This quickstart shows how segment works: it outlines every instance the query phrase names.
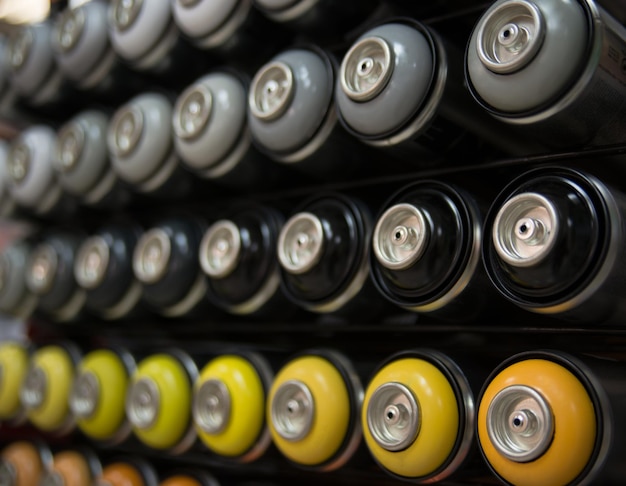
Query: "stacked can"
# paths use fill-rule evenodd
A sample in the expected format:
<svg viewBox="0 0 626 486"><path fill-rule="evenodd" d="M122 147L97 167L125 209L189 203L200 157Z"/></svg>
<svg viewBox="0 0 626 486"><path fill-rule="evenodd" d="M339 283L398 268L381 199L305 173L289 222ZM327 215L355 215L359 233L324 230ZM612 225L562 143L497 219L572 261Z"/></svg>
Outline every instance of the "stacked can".
<svg viewBox="0 0 626 486"><path fill-rule="evenodd" d="M371 170L371 161L363 146L351 137L338 122L333 96L336 73L336 62L332 53L315 45L306 44L283 49L256 71L248 92L248 122L254 143L259 150L278 163L287 165L319 180L334 180L369 174Z"/></svg>
<svg viewBox="0 0 626 486"><path fill-rule="evenodd" d="M207 296L214 305L230 314L244 316L268 317L293 316L295 307L285 297L280 287L281 278L278 260L276 255L279 232L283 223L283 216L273 208L260 205L247 205L231 211L222 218L212 223L205 233L200 244L199 257L200 266L207 277Z"/></svg>
<svg viewBox="0 0 626 486"><path fill-rule="evenodd" d="M487 158L516 153L528 153L531 149L510 134L510 127L497 123L474 104L463 83L462 56L460 50L431 28L413 19L399 18L388 20L368 30L353 43L343 58L335 89L335 96L339 117L344 127L355 137L369 146L380 148L405 160L410 158L416 168L444 158L466 162L462 156L469 151Z"/></svg>
<svg viewBox="0 0 626 486"><path fill-rule="evenodd" d="M423 180L408 185L400 189L385 203L376 223L372 239L371 273L373 282L384 297L398 306L425 316L432 316L448 320L470 320L489 309L495 312L497 296L483 271L480 261L480 252L482 240L482 217L478 203L467 192L447 183L433 180Z"/></svg>
<svg viewBox="0 0 626 486"><path fill-rule="evenodd" d="M133 270L133 255L138 241L142 234L142 228L133 222L125 221L117 221L104 225L84 240L78 249L74 264L73 272L77 283L86 293L85 309L107 320L127 318L141 311L142 301L142 287Z"/></svg>
<svg viewBox="0 0 626 486"><path fill-rule="evenodd" d="M112 167L107 144L106 136L109 124L109 115L102 109L85 109L63 123L57 131L56 145L53 150L52 165L55 175L64 191L79 200L84 205L101 208L109 208L122 207L130 201L131 196L129 188L122 183Z"/></svg>
<svg viewBox="0 0 626 486"><path fill-rule="evenodd" d="M529 311L575 321L600 324L608 322L622 324L626 311L619 295L623 286L624 262L619 257L625 234L624 218L625 196L588 173L564 167L542 167L527 171L510 182L493 202L485 220L485 238L483 244L483 261L490 279L501 294L518 306Z"/></svg>
<svg viewBox="0 0 626 486"><path fill-rule="evenodd" d="M554 0L523 1L511 0L498 0L487 9L476 24L466 50L466 77L470 90L479 104L495 117L507 123L520 126L549 147L558 148L609 144L623 142L626 129L626 72L620 64L626 45L626 28L606 12L598 3L591 0L564 1Z"/></svg>
<svg viewBox="0 0 626 486"><path fill-rule="evenodd" d="M478 401L477 427L480 446L485 459L495 474L507 484L528 485L610 483L619 482L624 473L623 463L619 458L623 452L624 444L620 431L623 425L624 394L620 387L613 386L623 371L623 365L610 360L588 357L583 360L568 354L551 350L519 353L502 362L485 382Z"/></svg>

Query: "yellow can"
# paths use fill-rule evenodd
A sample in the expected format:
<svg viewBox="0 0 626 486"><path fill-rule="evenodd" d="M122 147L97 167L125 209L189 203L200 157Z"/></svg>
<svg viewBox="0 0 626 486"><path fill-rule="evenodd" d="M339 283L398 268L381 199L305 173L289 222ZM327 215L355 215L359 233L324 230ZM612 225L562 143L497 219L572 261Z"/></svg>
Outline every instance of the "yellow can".
<svg viewBox="0 0 626 486"><path fill-rule="evenodd" d="M205 365L194 385L194 394L192 408L195 428L201 441L216 454L245 461L249 461L258 457L266 448L269 442L269 435L262 436L266 430L265 419L266 383L269 367L257 357L258 366L242 356L234 355L224 355L213 359Z"/></svg>
<svg viewBox="0 0 626 486"><path fill-rule="evenodd" d="M179 358L171 354L162 353L149 356L140 362L132 377L126 398L126 415L132 426L135 434L143 443L153 448L163 450L170 449L178 445L185 439L189 430L191 421L191 407L192 387L188 369Z"/></svg>
<svg viewBox="0 0 626 486"><path fill-rule="evenodd" d="M361 419L365 443L376 461L386 470L393 474L419 482L427 482L433 477L441 478L449 476L466 456L473 436L473 401L468 385L460 371L452 361L438 353L416 352L393 356L373 375L366 388ZM465 396L457 396L456 390L465 390Z"/></svg>
<svg viewBox="0 0 626 486"><path fill-rule="evenodd" d="M22 409L20 401L20 389L25 379L29 364L29 353L26 347L22 344L15 342L7 342L0 345L0 420L8 420L16 418L20 413Z"/></svg>
<svg viewBox="0 0 626 486"><path fill-rule="evenodd" d="M487 383L478 405L478 438L484 456L494 471L506 481L514 485L553 486L569 484L579 476L588 464L592 456L596 442L596 412L591 398L586 388L574 373L561 364L542 357L534 358L530 356L507 365Z"/></svg>
<svg viewBox="0 0 626 486"><path fill-rule="evenodd" d="M31 357L28 371L20 391L21 402L25 409L29 420L36 427L47 432L58 432L65 431L73 422L68 402L70 391L74 377L74 361L67 349L59 345L49 345L36 350Z"/></svg>
<svg viewBox="0 0 626 486"><path fill-rule="evenodd" d="M349 380L348 377L356 377L354 373L345 369L350 367L345 360L335 353L321 354L302 354L289 362L277 373L269 394L267 408L267 418L273 442L284 456L299 465L319 468L326 471L338 468L348 460L360 440L360 428L354 427L360 404L357 399L360 389L359 380Z"/></svg>

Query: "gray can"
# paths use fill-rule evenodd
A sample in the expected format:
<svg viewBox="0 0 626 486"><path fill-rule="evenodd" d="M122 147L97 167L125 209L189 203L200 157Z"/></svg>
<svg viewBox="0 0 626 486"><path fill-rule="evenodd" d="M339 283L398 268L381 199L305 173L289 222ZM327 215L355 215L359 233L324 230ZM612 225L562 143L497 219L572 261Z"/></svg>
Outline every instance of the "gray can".
<svg viewBox="0 0 626 486"><path fill-rule="evenodd" d="M78 198L82 204L95 207L119 207L130 201L130 192L126 186L122 184L112 167L107 146L106 135L109 122L109 117L107 113L101 110L87 108L65 122L57 131L56 145L53 149L52 167L58 180L64 191Z"/></svg>
<svg viewBox="0 0 626 486"><path fill-rule="evenodd" d="M7 47L8 51L9 77L11 86L15 89L17 96L29 106L38 107L58 101L65 80L55 61L54 53L50 42L52 31L52 21L48 19L41 22L19 26L10 36Z"/></svg>
<svg viewBox="0 0 626 486"><path fill-rule="evenodd" d="M405 158L409 155L425 162L470 151L486 154L489 148L493 154L516 153L528 151L505 125L495 122L478 109L463 84L462 53L428 26L409 18L399 18L386 21L368 30L354 42L343 58L335 90L335 98L340 119L345 128L358 139L370 146L384 149Z"/></svg>
<svg viewBox="0 0 626 486"><path fill-rule="evenodd" d="M313 45L298 47L293 46L282 51L267 62L255 73L248 92L248 123L256 147L275 161L321 179L342 177L366 173L368 157L363 155L363 146L347 133L338 122L333 96L336 62L330 53Z"/></svg>
<svg viewBox="0 0 626 486"><path fill-rule="evenodd" d="M498 0L487 9L476 24L466 50L466 79L472 94L480 105L498 119L510 124L521 125L544 144L552 148L610 144L624 142L626 130L626 29L593 0L564 1L560 0Z"/></svg>
<svg viewBox="0 0 626 486"><path fill-rule="evenodd" d="M259 152L252 144L252 138L247 121L247 87L242 76L226 69L217 69L198 79L181 92L174 105L172 121L175 148L184 166L197 175L221 185L242 188L250 188L258 186L260 179L266 185L277 181L279 168Z"/></svg>
<svg viewBox="0 0 626 486"><path fill-rule="evenodd" d="M139 77L126 68L118 55L113 48L107 27L108 15L108 3L104 0L92 0L76 7L66 6L53 20L51 40L55 61L63 75L79 90L106 96L113 99L119 99L121 91L127 98L129 91L137 92Z"/></svg>
<svg viewBox="0 0 626 486"><path fill-rule="evenodd" d="M107 144L114 172L137 193L164 196L180 195L189 189L192 175L180 166L180 159L174 149L172 123L172 103L169 97L160 92L152 91L139 94L117 108L110 119L107 132Z"/></svg>

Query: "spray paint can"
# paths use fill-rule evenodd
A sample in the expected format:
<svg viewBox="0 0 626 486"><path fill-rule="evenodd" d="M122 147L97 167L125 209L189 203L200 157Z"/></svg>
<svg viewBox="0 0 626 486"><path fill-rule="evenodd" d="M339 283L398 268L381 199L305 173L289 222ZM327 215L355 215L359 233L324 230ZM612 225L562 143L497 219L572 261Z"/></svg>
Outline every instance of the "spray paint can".
<svg viewBox="0 0 626 486"><path fill-rule="evenodd" d="M489 307L494 307L494 299L499 298L485 274L480 261L482 237L482 214L478 203L470 194L454 185L435 180L422 180L405 186L391 196L383 206L376 221L372 238L371 277L378 290L386 299L403 308L423 315L448 320L471 320Z"/></svg>
<svg viewBox="0 0 626 486"><path fill-rule="evenodd" d="M374 459L386 472L395 477L418 484L430 484L448 479L460 472L469 461L474 450L475 404L473 385L459 364L448 355L429 349L415 349L394 354L386 359L377 367L366 387L361 418L365 442Z"/></svg>
<svg viewBox="0 0 626 486"><path fill-rule="evenodd" d="M59 214L65 216L75 209L75 201L66 197L53 169L53 161L57 139L55 130L46 124L36 124L23 129L15 138L11 140L6 163L9 180L9 190L16 203L26 212L41 216L49 216Z"/></svg>
<svg viewBox="0 0 626 486"><path fill-rule="evenodd" d="M332 471L344 465L355 453L362 436L359 418L363 396L361 382L350 361L337 351L327 349L306 350L288 360L277 373L270 390L267 403L267 418L273 442L282 454L299 467L318 471Z"/></svg>
<svg viewBox="0 0 626 486"><path fill-rule="evenodd" d="M197 76L202 63L200 52L192 47L182 36L174 21L171 1L153 0L112 0L109 5L108 22L109 35L113 49L126 63L132 70L155 78L159 85L168 84L174 86L184 85Z"/></svg>
<svg viewBox="0 0 626 486"><path fill-rule="evenodd" d="M307 45L302 47L293 46L282 51L267 62L255 73L249 89L248 108L248 122L254 142L258 149L276 162L287 165L308 175L323 180L361 176L370 172L370 156L364 153L363 146L346 132L338 122L333 96L336 63L331 53L314 46Z"/></svg>
<svg viewBox="0 0 626 486"><path fill-rule="evenodd" d="M37 305L37 298L28 288L26 276L28 265L28 260L33 248L33 244L29 238L22 238L11 243L2 249L0 256L0 310L3 314L22 319L27 319L31 316Z"/></svg>
<svg viewBox="0 0 626 486"><path fill-rule="evenodd" d="M283 221L283 216L271 208L259 204L235 209L228 215L212 223L203 235L199 251L199 263L207 279L207 295L213 304L231 314L250 316L288 316L294 314L294 306L285 297L280 287L281 278L279 264L276 254L277 242Z"/></svg>
<svg viewBox="0 0 626 486"><path fill-rule="evenodd" d="M133 269L135 276L143 285L143 300L156 312L167 317L178 317L189 314L201 308L206 301L206 281L198 263L198 251L204 228L203 224L196 218L182 215L178 217L167 217L157 222L144 232L137 242L133 255Z"/></svg>
<svg viewBox="0 0 626 486"><path fill-rule="evenodd" d="M123 319L135 313L140 312L141 306L142 286L135 276L133 270L133 254L138 241L142 234L142 229L134 223L118 221L109 223L103 226L84 240L78 248L73 270L75 278L78 284L86 293L86 309L103 318L109 320Z"/></svg>
<svg viewBox="0 0 626 486"><path fill-rule="evenodd" d="M462 52L429 27L412 19L400 18L388 20L362 34L351 46L343 58L335 90L335 96L339 117L344 127L355 137L370 146L379 148L405 159L410 156L417 166L444 158L454 162L469 151L492 159L503 154L522 153L529 150L508 133L511 128L497 122L476 105L463 84L463 67Z"/></svg>
<svg viewBox="0 0 626 486"><path fill-rule="evenodd" d="M20 100L29 107L39 108L50 105L59 100L66 83L65 79L55 60L51 39L53 24L49 18L41 22L30 24L25 24L17 28L15 32L11 34L7 47L8 51L7 56L10 69L10 83L17 93Z"/></svg>
<svg viewBox="0 0 626 486"><path fill-rule="evenodd" d="M361 202L344 194L324 194L311 197L300 204L281 228L277 245L277 254L281 269L282 288L289 299L302 308L315 313L344 316L349 315L367 319L376 318L383 307L382 302L369 279L369 254L371 231L370 215Z"/></svg>
<svg viewBox="0 0 626 486"><path fill-rule="evenodd" d="M109 124L109 116L105 111L98 109L85 109L66 121L56 132L57 137L55 146L53 150L52 167L59 182L65 193L69 194L78 199L82 204L98 208L110 208L121 207L130 202L131 192L127 186L122 183L113 169L108 150L106 136Z"/></svg>
<svg viewBox="0 0 626 486"><path fill-rule="evenodd" d="M252 352L240 351L235 353L220 354L210 359L200 371L193 390L192 415L198 436L207 449L221 458L240 463L248 463L258 459L265 453L271 442L266 420L266 399L274 376L271 366L262 355Z"/></svg>
<svg viewBox="0 0 626 486"><path fill-rule="evenodd" d="M74 267L77 251L84 238L83 234L76 231L56 228L44 230L29 255L26 267L26 282L30 292L39 297L36 312L57 322L69 322L78 319L84 308L86 293L77 283L74 276Z"/></svg>
<svg viewBox="0 0 626 486"><path fill-rule="evenodd" d="M172 123L172 103L166 94L154 91L150 91L139 94L117 108L110 120L107 135L107 144L113 169L119 177L138 193L162 197L175 197L186 193L190 188L192 174L180 167L180 160L174 149Z"/></svg>
<svg viewBox="0 0 626 486"><path fill-rule="evenodd" d="M487 9L476 24L466 50L466 79L471 92L481 106L499 120L519 126L551 148L578 147L623 142L626 128L626 72L623 65L626 52L626 28L621 25L593 0L580 0L573 2L558 0L519 1L498 0Z"/></svg>
<svg viewBox="0 0 626 486"><path fill-rule="evenodd" d="M64 77L68 80L79 90L109 101L116 101L128 97L129 93L137 92L139 87L139 76L126 67L112 47L107 26L108 20L108 2L101 0L92 0L74 7L68 5L54 17L51 38L55 61Z"/></svg>
<svg viewBox="0 0 626 486"><path fill-rule="evenodd" d="M247 83L241 73L224 68L215 70L203 76L182 91L175 102L172 119L175 149L185 167L199 176L219 184L241 189L258 187L259 181L263 180L264 187L274 187L280 179L279 175L280 167L264 156L253 146L251 134L247 122Z"/></svg>
<svg viewBox="0 0 626 486"><path fill-rule="evenodd" d="M137 367L131 377L125 401L126 415L132 426L134 434L141 442L152 449L176 455L188 450L196 440L196 434L191 418L192 385L197 377L198 371L193 359L179 349L170 349L162 352L150 354L137 363Z"/></svg>
<svg viewBox="0 0 626 486"><path fill-rule="evenodd" d="M374 0L352 0L337 2L330 0L253 0L253 4L259 11L273 22L308 38L325 46L339 46L349 41L349 36L352 31L356 30L370 19L376 16L381 2Z"/></svg>
<svg viewBox="0 0 626 486"><path fill-rule="evenodd" d="M174 20L178 28L191 44L215 58L216 63L228 62L231 66L235 64L249 72L251 67L253 71L258 68L259 60L269 57L278 45L288 42L289 37L285 29L265 17L253 4L253 0L239 0L215 3L210 0L173 0L172 5Z"/></svg>
<svg viewBox="0 0 626 486"><path fill-rule="evenodd" d="M625 197L591 175L574 169L559 167L542 167L529 170L511 181L494 200L486 217L483 247L483 261L491 281L502 295L518 306L529 311L575 321L594 323L610 322L623 325L625 310L618 296L623 285L624 266L620 256L625 234L624 219Z"/></svg>
<svg viewBox="0 0 626 486"><path fill-rule="evenodd" d="M581 358L560 351L540 350L519 353L502 362L485 382L477 401L477 431L481 451L487 463L498 478L508 484L525 485L619 483L624 473L624 466L620 458L625 447L620 432L624 424L623 412L625 400L622 387L617 385L623 378L623 363L592 356Z"/></svg>

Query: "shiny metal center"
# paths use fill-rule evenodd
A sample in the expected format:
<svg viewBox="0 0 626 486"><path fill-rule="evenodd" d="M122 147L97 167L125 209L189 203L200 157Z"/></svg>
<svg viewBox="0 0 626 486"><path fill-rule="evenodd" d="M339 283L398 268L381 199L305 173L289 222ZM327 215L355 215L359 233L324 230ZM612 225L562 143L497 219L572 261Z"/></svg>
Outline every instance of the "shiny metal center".
<svg viewBox="0 0 626 486"><path fill-rule="evenodd" d="M559 223L556 209L548 199L538 193L523 193L509 199L499 210L493 224L492 235L495 248L500 258L507 263L516 267L526 267L531 266L539 262L549 254L554 246L559 228Z"/></svg>
<svg viewBox="0 0 626 486"><path fill-rule="evenodd" d="M358 102L367 101L377 96L385 87L390 78L393 71L393 56L392 51L388 43L380 37L372 36L361 40L354 44L346 54L343 59L340 70L340 81L343 92L351 99Z"/></svg>
<svg viewBox="0 0 626 486"><path fill-rule="evenodd" d="M133 267L135 275L142 283L151 284L158 282L165 275L171 256L171 244L170 239L166 232L158 228L153 228L142 235L138 242L134 251L133 262Z"/></svg>
<svg viewBox="0 0 626 486"><path fill-rule="evenodd" d="M141 110L132 106L125 106L120 109L114 114L109 131L109 146L113 153L121 157L127 156L136 148L144 130L144 117Z"/></svg>
<svg viewBox="0 0 626 486"><path fill-rule="evenodd" d="M228 220L219 220L210 226L203 236L200 246L199 255L200 264L204 272L211 277L216 278L224 278L231 274L236 267L238 263L241 252L241 239L238 227L232 222Z"/></svg>
<svg viewBox="0 0 626 486"><path fill-rule="evenodd" d="M0 459L0 486L17 486L17 472L15 466L10 462L4 459Z"/></svg>
<svg viewBox="0 0 626 486"><path fill-rule="evenodd" d="M186 89L179 97L174 108L173 123L173 127L176 135L183 139L190 139L198 136L206 127L211 115L213 99L212 94L209 88L202 84L198 84Z"/></svg>
<svg viewBox="0 0 626 486"><path fill-rule="evenodd" d="M127 394L125 407L128 419L133 426L139 429L146 429L151 427L156 423L160 410L161 398L159 388L154 380L147 378L141 378L132 384Z"/></svg>
<svg viewBox="0 0 626 486"><path fill-rule="evenodd" d="M40 295L49 292L52 288L58 268L58 257L54 248L50 245L46 243L40 243L34 250L30 256L26 274L26 281L29 288L33 293Z"/></svg>
<svg viewBox="0 0 626 486"><path fill-rule="evenodd" d="M231 396L228 389L222 380L215 379L211 379L204 382L195 392L192 410L194 421L203 431L209 434L217 434L221 432L225 429L229 422L231 414Z"/></svg>
<svg viewBox="0 0 626 486"><path fill-rule="evenodd" d="M143 4L143 0L112 0L111 4L113 24L119 31L123 31L131 27L137 18L141 10Z"/></svg>
<svg viewBox="0 0 626 486"><path fill-rule="evenodd" d="M8 174L13 182L17 185L23 181L29 173L31 161L31 152L28 146L24 142L18 141L11 145L6 161Z"/></svg>
<svg viewBox="0 0 626 486"><path fill-rule="evenodd" d="M99 402L101 390L100 382L95 374L89 371L83 371L74 380L69 399L69 406L74 417L81 419L87 419L93 416L97 408Z"/></svg>
<svg viewBox="0 0 626 486"><path fill-rule="evenodd" d="M80 39L83 33L85 24L85 15L81 8L71 8L67 7L60 15L55 26L54 34L54 39L57 45L62 52L69 52L74 48Z"/></svg>
<svg viewBox="0 0 626 486"><path fill-rule="evenodd" d="M8 49L8 58L11 68L15 71L19 71L25 64L31 52L33 41L33 35L28 26L21 26L17 33L11 37Z"/></svg>
<svg viewBox="0 0 626 486"><path fill-rule="evenodd" d="M383 267L393 270L401 270L409 268L421 257L427 245L429 238L429 229L425 218L421 210L410 204L403 203L392 206L383 213L377 221L373 235L373 251L378 261Z"/></svg>
<svg viewBox="0 0 626 486"><path fill-rule="evenodd" d="M63 172L69 172L77 166L83 151L85 142L85 132L82 126L76 121L66 125L60 130L57 138L56 153L56 157L58 164L58 168Z"/></svg>
<svg viewBox="0 0 626 486"><path fill-rule="evenodd" d="M321 221L318 217L311 213L305 212L301 212L291 217L284 225L280 232L277 245L277 252L279 261L282 267L287 271L293 274L302 274L312 269L319 261L323 252L324 244L324 233Z"/></svg>
<svg viewBox="0 0 626 486"><path fill-rule="evenodd" d="M24 408L29 409L36 409L43 405L46 396L48 384L47 376L44 370L38 366L30 367L24 379L24 381L20 390L20 401Z"/></svg>
<svg viewBox="0 0 626 486"><path fill-rule="evenodd" d="M514 72L526 66L535 56L541 47L545 34L545 22L540 10L533 2L521 0L509 0L487 10L479 22L477 28L477 40L476 47L479 58L485 67L494 73L503 74Z"/></svg>
<svg viewBox="0 0 626 486"><path fill-rule="evenodd" d="M270 121L277 118L282 115L289 105L293 97L295 90L293 75L289 66L281 62L271 62L261 68L256 74L251 84L249 94L249 108L253 116L264 121Z"/></svg>
<svg viewBox="0 0 626 486"><path fill-rule="evenodd" d="M97 287L102 283L109 265L110 253L109 248L105 240L99 236L92 236L83 242L77 253L74 268L74 274L77 281L80 286L86 289L92 289Z"/></svg>
<svg viewBox="0 0 626 486"><path fill-rule="evenodd" d="M290 441L298 441L307 436L313 424L315 409L314 399L309 389L303 382L295 380L290 380L282 384L276 391L270 407L270 412L271 420L274 430L283 438Z"/></svg>
<svg viewBox="0 0 626 486"><path fill-rule="evenodd" d="M389 382L378 387L373 393L369 401L366 413L368 428L375 441L384 449L392 452L404 450L414 442L420 430L420 411L418 402L412 392L403 383Z"/></svg>
<svg viewBox="0 0 626 486"><path fill-rule="evenodd" d="M516 462L528 462L536 459L545 453L551 443L554 431L554 418L548 403L539 392L532 388L522 385L514 385L503 389L495 396L489 406L487 416L487 427L489 438L494 447L504 456ZM563 424L567 427L571 425L575 428L576 424Z"/></svg>

